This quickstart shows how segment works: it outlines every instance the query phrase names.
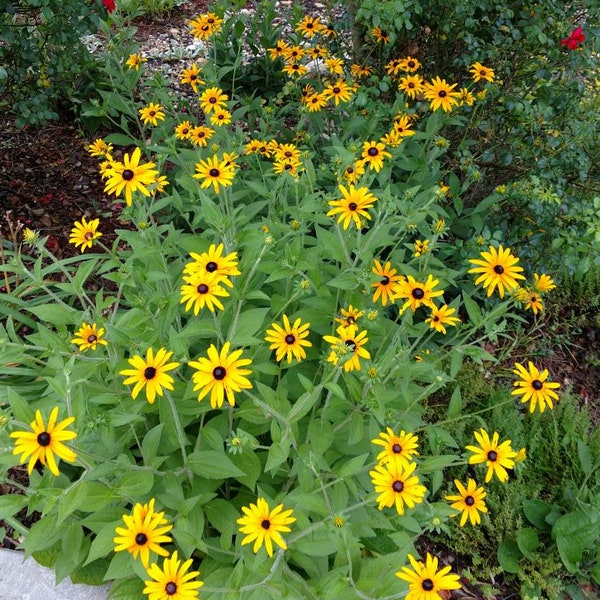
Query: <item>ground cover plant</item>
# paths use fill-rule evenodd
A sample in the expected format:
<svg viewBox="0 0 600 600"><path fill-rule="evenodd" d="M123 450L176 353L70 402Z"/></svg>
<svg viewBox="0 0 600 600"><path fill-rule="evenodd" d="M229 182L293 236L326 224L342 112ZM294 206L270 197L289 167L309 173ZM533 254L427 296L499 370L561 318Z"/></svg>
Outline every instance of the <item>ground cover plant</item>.
<svg viewBox="0 0 600 600"><path fill-rule="evenodd" d="M347 33L331 16L295 12L288 28L218 5L189 23L206 52L179 75L195 94L193 101L170 95L160 78L144 79L144 58L126 45L117 7L113 16L119 41L106 72L115 84L83 116L110 121L112 131L88 146L128 228L108 232L97 214L75 221L69 240L81 255L59 260L34 228L25 229L20 243L3 246L1 463L7 469L26 464L29 481L20 494L0 496L0 516L23 535L23 549L64 577L95 583L114 579L110 598L439 598L461 588L493 596L496 580L510 581L523 597L581 597L600 577L598 560L600 529L598 460L600 439L585 412L536 351L518 356L514 337L533 333L557 289L554 279L507 227L495 226L489 210L506 191L494 188L481 199L476 164L467 175L453 167L478 140L456 143L498 105L495 65L475 53L460 71L435 69L409 54L385 56L387 31L373 23L370 61L354 63ZM581 46L580 31L565 35L565 54ZM39 517L28 530L15 517L23 508Z"/></svg>

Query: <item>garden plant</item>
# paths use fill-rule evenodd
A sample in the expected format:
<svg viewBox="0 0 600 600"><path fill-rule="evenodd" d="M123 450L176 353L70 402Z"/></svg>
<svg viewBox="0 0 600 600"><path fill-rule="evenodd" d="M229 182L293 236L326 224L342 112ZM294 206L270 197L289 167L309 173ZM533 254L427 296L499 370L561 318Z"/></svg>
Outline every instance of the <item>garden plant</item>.
<svg viewBox="0 0 600 600"><path fill-rule="evenodd" d="M24 551L65 579L95 584L111 581L111 600L269 599L274 598L435 600L460 589L474 597L494 598L508 590L524 598L594 598L600 579L600 433L560 372L545 367L552 345L537 338L564 276L579 281L598 260L598 197L592 198L598 145L585 106L598 113L589 6L553 8L551 3L449 3L363 0L309 14L296 5L283 17L271 1L256 5L253 15L230 3L217 4L188 23L203 52L177 75L191 95L174 95L161 76L146 76L146 59L130 40L131 25L121 8L108 3L100 29L108 44L94 92L82 102L81 123L101 124L103 133L88 144L108 193L121 208L122 228L108 231L101 214L86 214L73 224L69 240L78 254L58 259L34 226L1 246L5 293L0 296L0 460L5 478L19 492L0 496L0 518L21 536ZM576 145L567 152L560 126L570 118ZM9 477L18 464L28 471L28 485L19 485ZM433 9L441 14L435 25L426 22ZM505 41L522 42L521 57ZM563 246L563 263L548 252ZM25 527L22 515L36 517Z"/></svg>

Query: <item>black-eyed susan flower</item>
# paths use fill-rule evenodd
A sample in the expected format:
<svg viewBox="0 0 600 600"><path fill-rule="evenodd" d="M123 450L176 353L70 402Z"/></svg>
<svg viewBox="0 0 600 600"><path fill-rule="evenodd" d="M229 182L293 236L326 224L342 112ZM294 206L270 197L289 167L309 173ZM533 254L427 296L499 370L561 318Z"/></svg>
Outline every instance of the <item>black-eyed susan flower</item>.
<svg viewBox="0 0 600 600"><path fill-rule="evenodd" d="M310 333L309 330L310 323L302 323L299 317L291 325L289 319L284 313L283 318L283 327L277 323L272 323L272 329L267 329L265 340L272 343L268 348L276 351L276 360L281 362L285 357L290 364L293 356L298 362L306 358L305 347L311 347L312 343L306 339Z"/></svg>
<svg viewBox="0 0 600 600"><path fill-rule="evenodd" d="M457 310L445 304L439 307L434 306L431 311L430 316L424 322L429 323L430 327L441 333L446 334L446 326L457 326L455 325L461 321L458 317L453 316L456 311Z"/></svg>
<svg viewBox="0 0 600 600"><path fill-rule="evenodd" d="M150 123L154 126L158 126L158 121L161 121L165 119L165 114L163 108L158 104L150 102L148 106L142 108L138 111L140 115L142 122L146 125Z"/></svg>
<svg viewBox="0 0 600 600"><path fill-rule="evenodd" d="M343 172L343 178L350 183L356 185L362 175L366 173L365 164L363 160L356 160L355 162L346 166Z"/></svg>
<svg viewBox="0 0 600 600"><path fill-rule="evenodd" d="M140 165L141 152L140 148L136 148L131 155L125 153L123 162L113 161L110 169L107 173L107 179L104 190L106 193L118 196L124 191L127 206L131 206L133 193L138 191L147 197L151 195L147 187L155 182L158 172L155 168L155 162L150 162Z"/></svg>
<svg viewBox="0 0 600 600"><path fill-rule="evenodd" d="M273 172L276 174L281 174L286 173L295 177L297 177L299 171L303 168L302 164L299 160L295 159L283 159L275 160L273 164Z"/></svg>
<svg viewBox="0 0 600 600"><path fill-rule="evenodd" d="M380 141L388 147L393 148L398 147L402 143L403 139L398 133L398 132L393 129L380 138Z"/></svg>
<svg viewBox="0 0 600 600"><path fill-rule="evenodd" d="M441 597L440 592L459 589L461 588L460 577L454 574L450 574L451 566L444 567L438 571L438 559L427 553L425 563L418 561L409 553L408 558L412 566L412 570L408 567L402 567L401 571L394 573L397 577L406 581L409 583L409 591L404 600L440 600Z"/></svg>
<svg viewBox="0 0 600 600"><path fill-rule="evenodd" d="M136 560L139 554L144 567L148 568L151 552L164 556L170 555L160 544L172 542L171 537L167 534L172 528L165 517L163 511L154 512L155 499L153 497L148 504L136 503L131 514L122 516L125 527L116 526L115 531L116 535L113 539L115 552L128 551Z"/></svg>
<svg viewBox="0 0 600 600"><path fill-rule="evenodd" d="M210 119L210 123L215 126L222 126L227 125L231 123L232 115L230 111L221 109L220 110L216 110L211 114Z"/></svg>
<svg viewBox="0 0 600 600"><path fill-rule="evenodd" d="M308 70L306 66L301 64L295 63L289 63L284 66L282 70L285 74L289 75L290 77L297 78L301 77L307 74Z"/></svg>
<svg viewBox="0 0 600 600"><path fill-rule="evenodd" d="M200 271L197 271L187 276L184 276L184 283L181 287L181 294L180 303L185 303L185 310L188 311L193 308L194 315L198 315L199 311L205 307L214 313L216 309L224 310L224 306L219 299L221 297L229 297L229 293L220 285L224 283L231 287L231 283L227 278L217 274Z"/></svg>
<svg viewBox="0 0 600 600"><path fill-rule="evenodd" d="M307 107L309 112L320 112L327 104L327 97L322 93L313 93L308 96L303 100L303 104Z"/></svg>
<svg viewBox="0 0 600 600"><path fill-rule="evenodd" d="M80 328L75 332L74 337L70 342L78 345L81 352L90 349L95 350L98 344L103 345L107 345L107 340L102 339L105 333L105 329L102 327L97 327L97 323L90 324L83 322Z"/></svg>
<svg viewBox="0 0 600 600"><path fill-rule="evenodd" d="M363 226L363 219L372 220L368 210L373 207L377 199L366 187L357 188L353 185L346 186L338 185L343 197L339 200L329 201L328 203L332 208L327 212L327 216L333 216L338 215L337 222L342 224L345 231L353 221L359 231Z"/></svg>
<svg viewBox="0 0 600 600"><path fill-rule="evenodd" d="M516 389L511 392L511 395L521 395L521 403L530 402L529 410L532 414L538 405L541 413L545 411L546 405L553 410L553 400L558 400L560 396L554 391L559 388L560 384L556 382L548 381L549 372L545 368L542 372L535 366L533 362L528 361L528 369L519 363L515 363L515 367L512 372L521 379L514 382Z"/></svg>
<svg viewBox="0 0 600 600"><path fill-rule="evenodd" d="M391 461L384 464L379 464L369 473L376 493L380 494L376 498L378 505L378 509L395 506L397 513L403 515L405 511L405 505L410 508L423 501L427 489L421 484L418 476L414 474L416 462Z"/></svg>
<svg viewBox="0 0 600 600"><path fill-rule="evenodd" d="M256 554L263 545L269 557L273 557L273 543L286 551L287 546L281 534L291 531L289 525L296 521L292 509L284 510L284 505L280 504L271 510L266 499L259 497L256 504L252 503L248 506L243 506L242 511L245 515L236 520L240 527L240 532L246 535L240 543L244 545L254 542L253 551Z"/></svg>
<svg viewBox="0 0 600 600"><path fill-rule="evenodd" d="M406 465L412 461L414 455L418 455L418 437L411 433L407 433L402 429L398 435L388 426L385 432L381 432L378 438L371 440L372 443L383 447L383 450L375 457L379 464L385 464L390 462L397 461Z"/></svg>
<svg viewBox="0 0 600 600"><path fill-rule="evenodd" d="M112 144L106 142L100 138L98 138L92 143L87 146L87 150L92 157L106 158L110 161L113 149Z"/></svg>
<svg viewBox="0 0 600 600"><path fill-rule="evenodd" d="M324 88L323 93L328 99L333 99L335 105L337 106L341 102L347 103L352 97L352 89L343 79L338 79L337 81L328 85Z"/></svg>
<svg viewBox="0 0 600 600"><path fill-rule="evenodd" d="M164 559L162 569L155 562L146 570L151 580L146 580L143 593L147 595L149 600L194 600L198 598L198 589L203 586L204 582L194 579L199 575L199 571L190 571L193 560L189 559L184 562L178 558L178 552L174 551L169 558Z"/></svg>
<svg viewBox="0 0 600 600"><path fill-rule="evenodd" d="M351 65L350 71L352 76L358 78L368 77L368 76L372 75L373 71L372 67L358 64L357 63Z"/></svg>
<svg viewBox="0 0 600 600"><path fill-rule="evenodd" d="M332 57L325 60L325 65L330 74L337 75L342 75L344 71L344 61L337 57Z"/></svg>
<svg viewBox="0 0 600 600"><path fill-rule="evenodd" d="M537 272L534 276L534 282L533 286L535 290L541 294L546 293L556 288L556 286L553 280L549 275L545 274L538 275Z"/></svg>
<svg viewBox="0 0 600 600"><path fill-rule="evenodd" d="M139 54L134 53L129 56L126 62L126 66L130 69L134 69L137 71L139 71L141 65L145 62L147 62L147 58L144 57Z"/></svg>
<svg viewBox="0 0 600 600"><path fill-rule="evenodd" d="M190 22L190 33L196 38L200 40L208 40L213 34L219 32L223 23L223 19L217 16L215 13L209 12L210 13L202 14Z"/></svg>
<svg viewBox="0 0 600 600"><path fill-rule="evenodd" d="M185 120L178 124L175 128L175 137L180 140L185 140L190 138L193 127L189 120Z"/></svg>
<svg viewBox="0 0 600 600"><path fill-rule="evenodd" d="M460 96L459 92L453 91L457 84L449 84L444 80L438 77L434 77L431 81L424 84L424 95L425 99L429 100L431 109L435 111L441 108L446 112L451 112L454 107L458 105Z"/></svg>
<svg viewBox="0 0 600 600"><path fill-rule="evenodd" d="M412 123L411 116L406 114L398 114L395 118L392 127L397 134L402 137L409 137L415 134L415 131L411 129L413 125Z"/></svg>
<svg viewBox="0 0 600 600"><path fill-rule="evenodd" d="M461 515L460 526L464 526L468 518L472 525L478 525L481 521L480 512L484 513L488 512L484 499L487 495L485 491L482 487L478 487L475 481L469 477L466 488L457 478L453 481L459 493L458 495L448 495L444 498L452 503L451 507L459 511Z"/></svg>
<svg viewBox="0 0 600 600"><path fill-rule="evenodd" d="M398 299L404 299L405 302L400 309L401 313L409 307L413 312L423 305L435 309L435 305L432 299L440 296L444 293L443 290L436 290L435 288L439 283L439 279L435 279L430 274L425 282L418 281L412 276L409 275L405 278L397 283L393 291L394 297Z"/></svg>
<svg viewBox="0 0 600 600"><path fill-rule="evenodd" d="M513 469L514 465L514 459L518 454L511 448L511 441L507 440L499 444L499 434L494 432L491 440L485 429L481 428L479 432L475 431L474 435L479 446L466 446L466 449L474 453L468 460L469 464L480 464L485 463L487 467L485 482L488 483L495 473L501 483L508 480L508 474L507 469Z"/></svg>
<svg viewBox="0 0 600 600"><path fill-rule="evenodd" d="M312 17L306 14L302 20L298 22L295 28L295 31L299 32L306 37L313 38L319 31L320 20L319 17Z"/></svg>
<svg viewBox="0 0 600 600"><path fill-rule="evenodd" d="M75 221L69 239L69 243L74 244L76 248L80 246L82 254L87 248L91 248L95 240L102 236L102 233L97 230L100 222L100 219L92 219L88 222L85 217L82 217L81 222Z"/></svg>
<svg viewBox="0 0 600 600"><path fill-rule="evenodd" d="M366 330L359 331L357 325L340 325L336 330L338 337L327 335L322 338L330 344L331 350L328 356L327 361L337 366L341 359L343 362L343 367L345 372L361 369L360 358L370 359L370 354L364 346L368 341Z"/></svg>
<svg viewBox="0 0 600 600"><path fill-rule="evenodd" d="M252 373L251 369L244 368L252 363L251 359L241 358L244 350L238 349L230 353L230 342L226 342L220 352L211 344L207 351L207 357L201 357L196 361L189 361L189 366L197 370L192 377L194 385L193 391L199 391L198 402L210 393L211 408L221 408L225 398L231 406L235 406L235 393L252 388L252 384L246 376Z"/></svg>
<svg viewBox="0 0 600 600"><path fill-rule="evenodd" d="M287 63L297 63L306 55L306 50L302 47L298 45L292 45L285 49L284 53L284 57Z"/></svg>
<svg viewBox="0 0 600 600"><path fill-rule="evenodd" d="M362 156L361 156L365 163L371 169L378 173L380 172L385 158L391 158L391 154L385 150L385 147L383 143L374 141L368 141L363 144Z"/></svg>
<svg viewBox="0 0 600 600"><path fill-rule="evenodd" d="M388 302L393 302L394 298L394 288L405 278L396 274L397 270L391 266L391 262L389 260L382 266L379 260L375 259L372 269L373 273L381 279L371 285L375 290L372 300L375 304L380 297L383 306L386 306Z"/></svg>
<svg viewBox="0 0 600 600"><path fill-rule="evenodd" d="M207 147L208 141L215 134L215 130L203 125L199 125L192 128L189 134L189 139L193 145L201 147Z"/></svg>
<svg viewBox="0 0 600 600"><path fill-rule="evenodd" d="M308 50L308 54L311 59L315 60L320 59L324 59L328 58L329 54L328 49L324 46L320 44L316 44Z"/></svg>
<svg viewBox="0 0 600 600"><path fill-rule="evenodd" d="M400 79L398 85L399 90L405 93L409 98L414 100L420 94L424 93L425 89L424 81L422 77L417 74L412 75L408 75Z"/></svg>
<svg viewBox="0 0 600 600"><path fill-rule="evenodd" d="M381 43L385 45L389 43L391 38L387 30L380 28L379 26L371 28L370 33L371 35L377 43Z"/></svg>
<svg viewBox="0 0 600 600"><path fill-rule="evenodd" d="M429 240L416 240L414 243L414 251L413 256L416 257L423 256L421 255L426 254L430 251L429 244Z"/></svg>
<svg viewBox="0 0 600 600"><path fill-rule="evenodd" d="M173 385L174 379L167 372L177 368L180 363L174 362L168 362L174 352L168 352L165 348L161 348L154 354L153 348L148 348L145 359L138 355L135 355L127 360L133 369L120 370L119 374L128 377L123 381L124 385L135 384L131 394L133 399L135 399L144 386L147 401L151 404L155 402L156 395L163 396L163 388L170 390L174 390Z"/></svg>
<svg viewBox="0 0 600 600"><path fill-rule="evenodd" d="M219 194L219 186L227 187L233 185L233 179L235 174L235 170L232 165L221 159L216 155L205 160L200 160L195 166L196 173L192 176L201 180L200 187L207 188L212 185L214 189L215 193Z"/></svg>
<svg viewBox="0 0 600 600"><path fill-rule="evenodd" d="M408 55L407 57L399 60L401 70L409 73L413 73L421 68L421 64L419 60Z"/></svg>
<svg viewBox="0 0 600 600"><path fill-rule="evenodd" d="M295 145L290 143L284 144L278 144L273 147L273 153L276 161L299 161L301 158L301 152Z"/></svg>
<svg viewBox="0 0 600 600"><path fill-rule="evenodd" d="M191 66L183 70L180 75L180 82L184 84L189 84L195 93L197 92L198 85L202 85L205 83L200 77L201 70L195 62Z"/></svg>
<svg viewBox="0 0 600 600"><path fill-rule="evenodd" d="M336 317L335 320L338 323L345 326L354 325L357 323L358 319L364 315L364 312L356 308L351 305L349 305L347 309L343 308L340 310L342 317Z"/></svg>
<svg viewBox="0 0 600 600"><path fill-rule="evenodd" d="M216 87L212 87L205 90L199 97L201 107L207 115L213 111L226 109L227 105L228 95L224 94L223 89Z"/></svg>
<svg viewBox="0 0 600 600"><path fill-rule="evenodd" d="M460 96L459 101L460 99L460 105L464 105L471 106L474 104L476 99L472 92L467 88L464 87L459 89Z"/></svg>
<svg viewBox="0 0 600 600"><path fill-rule="evenodd" d="M60 475L56 457L71 463L76 462L76 453L64 444L65 441L74 439L77 434L73 431L66 431L67 427L75 421L75 417L69 417L57 423L58 413L58 407L54 407L51 412L47 424L45 424L41 413L38 409L35 414L35 420L30 423L31 431L18 431L10 433L10 437L16 439L13 455L21 454L20 462L24 463L28 458L28 473L31 474L38 460L56 476Z"/></svg>
<svg viewBox="0 0 600 600"><path fill-rule="evenodd" d="M284 57L287 50L289 49L290 45L289 43L283 40L277 40L276 44L273 48L268 48L268 52L269 56L273 61Z"/></svg>
<svg viewBox="0 0 600 600"><path fill-rule="evenodd" d="M537 291L533 290L528 287L516 288L513 293L514 297L519 301L522 302L526 310L532 310L534 314L536 314L544 309L544 303L542 297Z"/></svg>
<svg viewBox="0 0 600 600"><path fill-rule="evenodd" d="M241 274L238 268L238 255L235 251L223 256L224 244L211 244L208 250L199 254L194 252L190 252L190 257L194 260L184 266L184 275L190 275L199 272L203 272L211 274L215 273L218 277L226 278L230 276L236 276ZM233 286L227 279L226 285Z"/></svg>
<svg viewBox="0 0 600 600"><path fill-rule="evenodd" d="M490 68L483 66L480 62L476 62L471 65L469 71L475 84L481 80L486 81L491 83L494 81L495 75L494 71Z"/></svg>
<svg viewBox="0 0 600 600"><path fill-rule="evenodd" d="M485 251L481 252L481 259L469 259L469 262L476 265L467 271L470 273L480 274L475 281L476 285L482 284L483 288L487 290L487 296L490 296L497 287L501 299L503 298L505 290L510 291L517 287L517 279L526 279L521 273L524 269L517 265L519 259L511 254L511 250L500 245L497 251L494 246L489 246L489 251Z"/></svg>

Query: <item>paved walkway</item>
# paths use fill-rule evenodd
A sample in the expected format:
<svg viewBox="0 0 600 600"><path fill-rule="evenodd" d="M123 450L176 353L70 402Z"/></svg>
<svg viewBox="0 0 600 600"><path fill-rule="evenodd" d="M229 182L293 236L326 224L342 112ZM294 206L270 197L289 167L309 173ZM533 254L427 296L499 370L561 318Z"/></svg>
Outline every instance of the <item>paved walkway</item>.
<svg viewBox="0 0 600 600"><path fill-rule="evenodd" d="M32 559L23 562L23 554L15 551L0 549L0 600L106 600L108 593L108 586L90 586L79 584L73 585L68 577L55 587L54 572L41 566Z"/></svg>

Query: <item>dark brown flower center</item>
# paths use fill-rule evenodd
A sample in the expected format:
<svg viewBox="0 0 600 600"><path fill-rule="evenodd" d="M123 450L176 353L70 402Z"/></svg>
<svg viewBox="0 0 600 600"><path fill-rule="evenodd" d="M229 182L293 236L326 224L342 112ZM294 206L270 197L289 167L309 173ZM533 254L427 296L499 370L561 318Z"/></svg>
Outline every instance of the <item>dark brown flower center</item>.
<svg viewBox="0 0 600 600"><path fill-rule="evenodd" d="M539 380L535 379L537 380L533 380L531 384L534 389L535 390L539 391L540 390L543 388L543 383Z"/></svg>
<svg viewBox="0 0 600 600"><path fill-rule="evenodd" d="M355 318L353 316L349 316L346 318L346 322L350 325L355 323Z"/></svg>
<svg viewBox="0 0 600 600"><path fill-rule="evenodd" d="M468 506L472 506L475 504L475 500L472 495L467 495L464 499L465 504Z"/></svg>
<svg viewBox="0 0 600 600"><path fill-rule="evenodd" d="M93 343L97 341L97 336L93 334L92 334L88 336L87 341L89 343Z"/></svg>
<svg viewBox="0 0 600 600"><path fill-rule="evenodd" d="M439 316L436 315L432 317L432 319L434 322L438 322L440 320Z"/></svg>
<svg viewBox="0 0 600 600"><path fill-rule="evenodd" d="M93 237L94 237L92 232L88 231L89 232L86 232L84 236L85 238L85 239L89 241L93 239Z"/></svg>
<svg viewBox="0 0 600 600"><path fill-rule="evenodd" d="M149 113L150 117L154 117L156 114L156 112L154 111L150 111Z"/></svg>
<svg viewBox="0 0 600 600"><path fill-rule="evenodd" d="M296 339L294 335L292 334L287 334L284 339L287 344L294 344L294 343Z"/></svg>
<svg viewBox="0 0 600 600"><path fill-rule="evenodd" d="M215 98L214 96L209 98L209 103L214 104L217 102L217 98Z"/></svg>
<svg viewBox="0 0 600 600"><path fill-rule="evenodd" d="M402 453L402 447L400 444L396 443L392 445L392 452L396 454L398 454Z"/></svg>
<svg viewBox="0 0 600 600"><path fill-rule="evenodd" d="M423 590L428 592L433 590L434 589L434 585L433 581L429 578L427 578L422 581L421 585Z"/></svg>
<svg viewBox="0 0 600 600"><path fill-rule="evenodd" d="M217 270L218 268L218 266L216 262L214 261L210 261L206 264L205 268L207 272L211 273Z"/></svg>
<svg viewBox="0 0 600 600"><path fill-rule="evenodd" d="M142 546L146 544L148 540L147 534L143 533L138 533L135 537L135 542L137 545Z"/></svg>
<svg viewBox="0 0 600 600"><path fill-rule="evenodd" d="M501 265L496 265L493 267L493 271L497 274L500 275L504 273L504 267Z"/></svg>
<svg viewBox="0 0 600 600"><path fill-rule="evenodd" d="M412 290L412 295L414 299L420 300L424 298L425 294L424 290L419 287L417 287Z"/></svg>
<svg viewBox="0 0 600 600"><path fill-rule="evenodd" d="M481 76L485 77L486 75L486 71L484 70L480 70L480 72L479 72Z"/></svg>
<svg viewBox="0 0 600 600"><path fill-rule="evenodd" d="M197 75L193 74L191 74L190 73L189 78L191 81L195 81L197 79Z"/></svg>
<svg viewBox="0 0 600 600"><path fill-rule="evenodd" d="M388 276L383 276L383 277L380 282L380 284L384 286L388 284L389 284L390 280Z"/></svg>
<svg viewBox="0 0 600 600"><path fill-rule="evenodd" d="M487 459L492 462L494 462L498 459L498 455L496 451L492 450L489 450L487 454Z"/></svg>
<svg viewBox="0 0 600 600"><path fill-rule="evenodd" d="M219 381L224 379L226 375L226 370L223 366L218 366L214 368L212 373L214 378Z"/></svg>
<svg viewBox="0 0 600 600"><path fill-rule="evenodd" d="M341 89L337 86L332 89L332 90L334 94L339 94L341 90L339 90Z"/></svg>
<svg viewBox="0 0 600 600"><path fill-rule="evenodd" d="M370 147L367 152L369 156L374 157L378 155L379 151L376 147Z"/></svg>
<svg viewBox="0 0 600 600"><path fill-rule="evenodd" d="M348 206L349 210L351 211L355 211L357 208L357 204L354 202L350 202Z"/></svg>
<svg viewBox="0 0 600 600"><path fill-rule="evenodd" d="M177 591L177 587L176 583L172 582L168 582L165 586L165 590L166 594L170 596L175 595Z"/></svg>
<svg viewBox="0 0 600 600"><path fill-rule="evenodd" d="M199 284L197 287L197 292L200 294L204 294L208 293L209 289L209 287L205 284Z"/></svg>
<svg viewBox="0 0 600 600"><path fill-rule="evenodd" d="M400 493L404 490L404 483L401 481L397 480L392 484L392 488L395 492Z"/></svg>
<svg viewBox="0 0 600 600"><path fill-rule="evenodd" d="M129 169L125 169L122 173L122 177L125 181L129 181L133 179L134 175L134 173L133 171Z"/></svg>
<svg viewBox="0 0 600 600"><path fill-rule="evenodd" d="M220 170L215 168L211 168L209 172L209 175L214 178L218 178L220 175Z"/></svg>
<svg viewBox="0 0 600 600"><path fill-rule="evenodd" d="M144 377L146 380L150 380L154 378L156 374L156 370L154 367L150 366L145 368L144 373Z"/></svg>
<svg viewBox="0 0 600 600"><path fill-rule="evenodd" d="M415 62L413 61L409 61L407 64L408 67L410 68L414 68L415 66Z"/></svg>
<svg viewBox="0 0 600 600"><path fill-rule="evenodd" d="M51 442L51 437L49 433L47 432L43 432L37 435L37 442L40 446L45 447L49 446Z"/></svg>
<svg viewBox="0 0 600 600"><path fill-rule="evenodd" d="M445 90L440 90L438 93L439 97L442 98L446 97L447 93Z"/></svg>
<svg viewBox="0 0 600 600"><path fill-rule="evenodd" d="M412 82L408 82L407 87L413 89L415 86L416 85Z"/></svg>
<svg viewBox="0 0 600 600"><path fill-rule="evenodd" d="M261 527L266 530L267 530L270 528L271 524L269 519L264 519L261 523Z"/></svg>
<svg viewBox="0 0 600 600"><path fill-rule="evenodd" d="M355 341L351 339L348 339L343 343L354 352L355 351L357 346L356 345Z"/></svg>

